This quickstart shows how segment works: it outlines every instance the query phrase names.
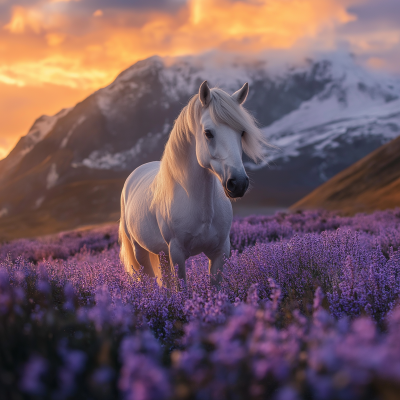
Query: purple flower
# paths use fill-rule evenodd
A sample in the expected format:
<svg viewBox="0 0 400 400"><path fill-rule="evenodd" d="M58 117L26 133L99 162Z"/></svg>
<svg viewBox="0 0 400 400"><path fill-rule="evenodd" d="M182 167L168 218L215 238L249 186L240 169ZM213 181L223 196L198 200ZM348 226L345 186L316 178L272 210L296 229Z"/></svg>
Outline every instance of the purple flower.
<svg viewBox="0 0 400 400"><path fill-rule="evenodd" d="M138 336L125 338L121 344L121 358L123 362L120 375L118 382L118 386L125 399L130 400L139 400L166 399L170 396L171 390L167 372L157 361L160 354L160 348L157 344L152 336L145 332L144 336Z"/></svg>
<svg viewBox="0 0 400 400"><path fill-rule="evenodd" d="M38 355L32 355L24 366L22 372L20 384L21 391L31 395L41 396L46 392L46 388L45 384L42 380L46 373L48 369L48 362L42 357Z"/></svg>

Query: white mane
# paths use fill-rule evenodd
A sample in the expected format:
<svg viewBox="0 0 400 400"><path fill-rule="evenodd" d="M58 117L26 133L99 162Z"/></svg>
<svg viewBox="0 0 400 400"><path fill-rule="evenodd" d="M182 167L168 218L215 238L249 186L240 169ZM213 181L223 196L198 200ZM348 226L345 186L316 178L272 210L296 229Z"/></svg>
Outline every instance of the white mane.
<svg viewBox="0 0 400 400"><path fill-rule="evenodd" d="M160 169L151 187L153 198L150 208L154 208L157 204L165 216L169 214L175 184L179 184L186 190L183 183L184 179L186 160L189 153L186 148L195 140L195 134L201 117L202 107L199 95L195 95L183 109L175 122L161 160ZM255 119L249 114L247 110L228 94L219 88L212 88L211 93L211 99L208 107L214 123L227 125L237 132L244 132L242 140L243 151L255 162L261 161L266 157L263 149L267 143L256 123Z"/></svg>

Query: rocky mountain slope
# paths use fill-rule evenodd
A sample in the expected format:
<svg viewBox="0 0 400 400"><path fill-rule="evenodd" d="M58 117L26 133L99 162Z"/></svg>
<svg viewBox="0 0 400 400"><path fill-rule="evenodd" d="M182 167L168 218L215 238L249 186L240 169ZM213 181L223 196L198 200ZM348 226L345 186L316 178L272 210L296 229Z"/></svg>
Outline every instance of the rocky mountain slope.
<svg viewBox="0 0 400 400"><path fill-rule="evenodd" d="M66 109L51 117L43 116L36 121L28 133L5 159L0 161L0 238L35 235L85 224L113 221L119 219L119 196L124 181L131 171L142 163L159 159L174 120L204 79L230 92L237 90L247 80L250 84L250 94L246 105L258 120L270 142L281 149L269 151L269 162L265 166L246 163L253 189L236 206L288 206L298 200L331 177L372 151L400 134L400 84L398 80L374 74L360 67L351 56L339 54L323 55L299 63L276 66L264 60L250 61L224 59L213 53L205 56L164 59L156 56L139 62L121 73L111 85L99 90L71 109Z"/></svg>
<svg viewBox="0 0 400 400"><path fill-rule="evenodd" d="M304 198L291 207L291 210L323 208L333 210L338 210L345 214L354 214L358 212L371 212L378 209L384 210L400 206L400 137L397 138L382 146L370 154L338 174L316 189Z"/></svg>

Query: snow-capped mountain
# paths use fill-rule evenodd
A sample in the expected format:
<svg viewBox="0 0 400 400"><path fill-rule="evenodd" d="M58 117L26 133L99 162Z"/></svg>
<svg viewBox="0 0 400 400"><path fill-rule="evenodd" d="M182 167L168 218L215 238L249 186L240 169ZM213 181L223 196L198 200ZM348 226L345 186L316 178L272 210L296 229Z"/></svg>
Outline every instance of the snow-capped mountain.
<svg viewBox="0 0 400 400"><path fill-rule="evenodd" d="M370 152L379 145L387 142L400 135L400 84L399 80L372 74L363 69L348 58L342 58L337 61L329 60L331 77L331 81L327 83L322 91L308 100L303 102L300 107L264 128L263 132L270 142L282 150L270 154L269 160L282 169L292 158L306 158L320 160L311 174L320 179L321 183L327 180L336 172L360 158L358 154Z"/></svg>
<svg viewBox="0 0 400 400"><path fill-rule="evenodd" d="M218 86L233 93L247 81L250 85L250 94L245 106L256 116L269 142L280 149L268 149L268 165L256 165L246 162L254 188L236 205L288 206L340 171L400 134L400 81L364 70L352 56L340 54L322 55L293 64L281 65L264 60L248 60L229 58L215 53L196 57L185 57L174 59L154 57L139 62L121 73L111 85L99 90L71 109L62 110L53 117L42 116L36 121L27 135L23 137L6 159L0 161L0 211L3 224L14 215L37 215L39 219L57 221L58 227L118 219L119 196L124 180L134 168L145 162L159 159L174 121L191 96L197 93L199 85L206 79L211 86Z"/></svg>

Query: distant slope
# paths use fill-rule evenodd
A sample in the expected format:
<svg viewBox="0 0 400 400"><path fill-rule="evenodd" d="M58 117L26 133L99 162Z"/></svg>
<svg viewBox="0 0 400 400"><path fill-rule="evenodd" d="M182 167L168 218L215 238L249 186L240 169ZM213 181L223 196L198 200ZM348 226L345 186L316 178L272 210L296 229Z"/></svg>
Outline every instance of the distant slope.
<svg viewBox="0 0 400 400"><path fill-rule="evenodd" d="M339 210L346 214L353 214L359 212L369 212L380 209L381 210L398 207L400 206L400 137L397 138L382 146L370 154L338 174L320 186L308 195L298 202L291 206L291 210L318 208L323 208L331 210Z"/></svg>
<svg viewBox="0 0 400 400"><path fill-rule="evenodd" d="M0 242L24 237L25 238L40 236L73 229L80 227L109 223L116 223L120 217L119 205L121 191L125 180L121 179L94 179L68 183L60 187L55 187L50 190L50 194L45 206L40 206L37 210L18 213L8 215L4 213L4 208L0 210ZM19 199L21 193L16 193L14 198Z"/></svg>

